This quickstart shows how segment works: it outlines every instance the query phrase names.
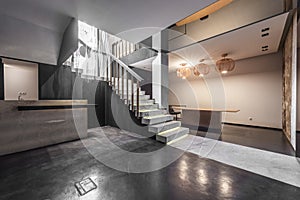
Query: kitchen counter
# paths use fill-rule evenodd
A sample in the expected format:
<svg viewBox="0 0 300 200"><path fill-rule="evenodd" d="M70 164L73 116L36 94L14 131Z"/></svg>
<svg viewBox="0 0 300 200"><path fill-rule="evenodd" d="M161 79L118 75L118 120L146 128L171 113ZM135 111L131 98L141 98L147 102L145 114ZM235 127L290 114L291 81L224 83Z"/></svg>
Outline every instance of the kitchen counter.
<svg viewBox="0 0 300 200"><path fill-rule="evenodd" d="M41 101L0 101L0 155L3 155L28 150L55 144L74 140L87 137L87 107L97 105L91 105L87 104L87 100L43 100Z"/></svg>

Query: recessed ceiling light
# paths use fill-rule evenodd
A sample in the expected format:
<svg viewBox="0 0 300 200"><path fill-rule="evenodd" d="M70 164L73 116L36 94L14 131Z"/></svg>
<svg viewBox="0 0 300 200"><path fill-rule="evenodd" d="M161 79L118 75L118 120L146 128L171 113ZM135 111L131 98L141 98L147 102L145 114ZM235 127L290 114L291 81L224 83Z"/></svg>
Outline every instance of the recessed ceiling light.
<svg viewBox="0 0 300 200"><path fill-rule="evenodd" d="M211 14L219 10L224 7L233 2L233 0L219 0L214 3L187 17L176 23L176 26L181 26L192 22L200 19L201 18L205 18L206 16Z"/></svg>
<svg viewBox="0 0 300 200"><path fill-rule="evenodd" d="M269 36L269 33L265 33L265 34L260 35L263 37Z"/></svg>
<svg viewBox="0 0 300 200"><path fill-rule="evenodd" d="M209 15L207 15L201 18L199 19L202 21L203 21L209 18Z"/></svg>
<svg viewBox="0 0 300 200"><path fill-rule="evenodd" d="M265 32L270 30L270 28L268 27L263 29L262 28L261 32Z"/></svg>

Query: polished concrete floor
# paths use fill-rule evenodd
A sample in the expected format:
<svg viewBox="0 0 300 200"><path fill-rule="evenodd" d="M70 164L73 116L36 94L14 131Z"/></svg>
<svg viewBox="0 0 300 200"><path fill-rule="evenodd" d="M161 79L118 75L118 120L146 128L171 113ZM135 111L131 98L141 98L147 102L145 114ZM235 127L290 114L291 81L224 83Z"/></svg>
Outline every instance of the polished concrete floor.
<svg viewBox="0 0 300 200"><path fill-rule="evenodd" d="M284 135L282 131L269 129L260 128L256 128L243 126L230 125L224 124L222 132L220 139L222 141L249 147L252 147L277 153L281 153L287 155L295 156L295 152ZM192 131L195 136L195 134L205 137L207 133L198 131Z"/></svg>
<svg viewBox="0 0 300 200"><path fill-rule="evenodd" d="M97 135L97 131L94 131L89 137L83 141L76 141L6 156L0 157L0 199L11 200L25 199L35 200L52 199L50 200L102 199L106 200L115 199L125 200L162 199L162 200L207 199L298 199L300 195L300 188L295 187L275 180L220 163L209 159L203 158L191 153L184 152L180 158L165 168L156 171L145 173L131 173L121 172L111 168L101 163L90 154L83 144L88 145L96 145L95 149L100 151L98 155L109 156L109 152L102 152L101 145L102 138ZM102 130L113 143L125 150L138 153L144 153L161 149L163 145L153 140L141 138L109 127L106 127ZM96 183L97 188L84 196L80 196L74 187L74 183L89 177ZM172 149L170 152L179 150L172 147L167 147ZM123 159L114 156L114 160ZM97 143L93 142L97 138Z"/></svg>

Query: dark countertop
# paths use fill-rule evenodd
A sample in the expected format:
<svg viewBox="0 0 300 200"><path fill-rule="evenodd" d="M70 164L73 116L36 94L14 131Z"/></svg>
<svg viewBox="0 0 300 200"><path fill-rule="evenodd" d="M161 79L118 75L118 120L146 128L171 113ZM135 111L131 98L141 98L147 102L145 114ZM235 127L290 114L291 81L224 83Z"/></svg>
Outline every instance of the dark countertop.
<svg viewBox="0 0 300 200"><path fill-rule="evenodd" d="M96 107L99 105L95 104L76 104L74 105L22 105L18 106L18 110L20 111L33 110L42 110L59 109L66 109L83 108Z"/></svg>

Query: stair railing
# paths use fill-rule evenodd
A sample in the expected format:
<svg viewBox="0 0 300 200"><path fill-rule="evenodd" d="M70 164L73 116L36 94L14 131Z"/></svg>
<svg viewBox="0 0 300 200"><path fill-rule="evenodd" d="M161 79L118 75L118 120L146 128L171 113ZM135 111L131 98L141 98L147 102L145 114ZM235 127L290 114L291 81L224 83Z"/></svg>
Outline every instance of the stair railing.
<svg viewBox="0 0 300 200"><path fill-rule="evenodd" d="M99 53L112 59L107 59L106 70L104 78L115 91L117 95L119 95L126 105L130 106L130 110L134 112L136 117L139 117L140 96L140 84L144 79L136 73L128 66L123 62L119 59L128 55L143 47L139 44L133 44L124 40L120 40L112 44L112 53L101 52L93 50L95 52ZM83 44L88 48L88 47L84 42L79 40Z"/></svg>
<svg viewBox="0 0 300 200"><path fill-rule="evenodd" d="M145 80L136 73L128 66L117 57L120 57L120 51L119 51L116 56L112 54L108 55L107 53L101 53L107 56L110 56L112 61L111 63L107 63L106 74L106 80L113 89L115 90L116 94L120 96L120 99L122 99L126 105L130 106L130 110L134 112L136 117L139 117L139 115L140 97L139 99L140 91L140 82Z"/></svg>
<svg viewBox="0 0 300 200"><path fill-rule="evenodd" d="M121 58L131 54L132 53L137 50L142 48L144 46L140 43L134 44L122 39L112 44L113 53L116 57L120 59Z"/></svg>

